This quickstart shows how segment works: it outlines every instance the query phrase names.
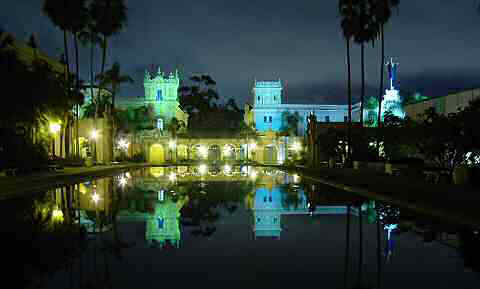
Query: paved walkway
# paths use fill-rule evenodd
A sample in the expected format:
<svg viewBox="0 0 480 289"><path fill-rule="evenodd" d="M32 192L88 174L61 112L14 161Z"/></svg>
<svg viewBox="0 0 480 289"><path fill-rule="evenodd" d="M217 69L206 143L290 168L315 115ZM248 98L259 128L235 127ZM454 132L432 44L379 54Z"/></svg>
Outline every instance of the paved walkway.
<svg viewBox="0 0 480 289"><path fill-rule="evenodd" d="M451 223L478 227L480 224L480 189L469 186L449 184L433 184L427 183L420 178L416 178L404 176L389 176L377 171L368 169L355 170L353 169L335 169L321 168L317 169L297 168L297 170L304 178L316 181L346 191L355 193L367 198L383 201L402 207L410 209L418 213L440 218Z"/></svg>
<svg viewBox="0 0 480 289"><path fill-rule="evenodd" d="M0 200L12 198L20 196L24 194L29 194L41 192L57 186L72 184L95 177L107 176L120 171L135 168L139 168L147 166L149 164L141 163L127 163L129 164L107 165L101 165L88 168L86 167L65 167L64 170L57 172L46 172L38 173L26 176L4 176L0 177Z"/></svg>

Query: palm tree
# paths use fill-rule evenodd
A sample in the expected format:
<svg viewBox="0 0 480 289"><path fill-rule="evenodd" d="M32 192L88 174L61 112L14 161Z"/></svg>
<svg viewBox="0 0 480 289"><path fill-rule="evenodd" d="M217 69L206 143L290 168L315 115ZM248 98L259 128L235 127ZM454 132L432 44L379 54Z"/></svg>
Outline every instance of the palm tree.
<svg viewBox="0 0 480 289"><path fill-rule="evenodd" d="M44 0L43 12L48 16L55 26L59 27L64 32L64 43L65 57L67 69L66 77L70 77L69 66L69 58L67 37L67 33L70 32L74 35L75 55L76 63L76 80L75 87L78 91L80 86L79 81L79 67L77 37L79 32L85 27L87 20L86 0L72 0L68 1L58 0ZM78 120L79 106L76 104L76 114L77 122L76 131L77 145L76 149L78 155L79 151Z"/></svg>
<svg viewBox="0 0 480 289"><path fill-rule="evenodd" d="M350 231L350 218L351 206L349 203L347 206L347 211L346 230L346 245L345 250L344 269L344 289L348 288L347 287L348 272L349 264L349 259Z"/></svg>
<svg viewBox="0 0 480 289"><path fill-rule="evenodd" d="M100 80L100 89L106 85L110 85L112 93L111 100L110 112L110 116L112 116L115 109L115 96L119 89L121 84L126 83L133 83L133 79L127 75L122 75L120 72L120 65L117 61L112 65L111 69L101 74L97 75L97 80ZM111 119L112 123L111 136L112 141L111 152L112 160L113 156L114 130L113 116Z"/></svg>
<svg viewBox="0 0 480 289"><path fill-rule="evenodd" d="M351 75L350 52L350 40L355 34L358 27L357 23L358 19L356 12L354 9L353 0L339 0L339 13L342 18L341 22L341 26L344 37L346 41L347 52L347 56L348 94L348 154L347 152L348 165L350 165L351 157L351 138L352 116L352 103L351 80Z"/></svg>
<svg viewBox="0 0 480 289"><path fill-rule="evenodd" d="M361 80L362 84L361 89L361 95L360 102L361 100L360 115L360 123L363 127L364 106L365 88L365 73L364 50L364 44L371 41L373 46L376 37L378 33L377 25L373 20L371 8L371 0L358 0L355 4L355 8L359 12L357 16L356 23L358 23L358 27L355 31L354 40L355 43L360 44L361 48Z"/></svg>
<svg viewBox="0 0 480 289"><path fill-rule="evenodd" d="M383 86L384 66L385 53L384 42L384 26L389 20L391 16L393 8L398 7L400 0L372 0L372 14L375 18L377 23L379 34L381 41L381 47L380 76L379 99L377 121L379 128L381 124L381 106L383 98L384 90Z"/></svg>
<svg viewBox="0 0 480 289"><path fill-rule="evenodd" d="M89 9L95 25L95 30L101 35L103 39L102 50L102 62L100 75L104 73L105 67L107 43L108 38L122 30L126 24L127 18L126 12L127 10L124 0L97 0L91 2Z"/></svg>
<svg viewBox="0 0 480 289"><path fill-rule="evenodd" d="M106 87L104 86L110 85L112 94L111 111L115 111L115 98L121 85L125 83L134 83L133 79L128 75L121 74L120 69L120 65L117 61L112 65L111 69L103 73L97 75L95 79L100 80L101 87Z"/></svg>
<svg viewBox="0 0 480 289"><path fill-rule="evenodd" d="M358 206L359 214L358 219L359 217L359 254L358 267L357 286L358 288L362 288L362 279L363 259L363 225L362 206L362 202L359 202Z"/></svg>

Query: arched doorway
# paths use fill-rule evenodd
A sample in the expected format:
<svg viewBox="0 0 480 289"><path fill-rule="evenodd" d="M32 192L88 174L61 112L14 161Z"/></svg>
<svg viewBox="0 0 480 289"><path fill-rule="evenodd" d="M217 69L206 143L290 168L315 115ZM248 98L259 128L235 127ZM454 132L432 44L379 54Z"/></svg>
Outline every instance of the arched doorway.
<svg viewBox="0 0 480 289"><path fill-rule="evenodd" d="M152 164L160 164L164 163L165 159L165 154L163 146L160 144L153 144L150 148L150 158L149 162Z"/></svg>
<svg viewBox="0 0 480 289"><path fill-rule="evenodd" d="M219 161L220 159L220 149L218 145L211 145L208 151L208 160L211 161Z"/></svg>
<svg viewBox="0 0 480 289"><path fill-rule="evenodd" d="M182 161L187 160L188 156L188 149L187 145L183 144L181 144L177 146L177 160Z"/></svg>
<svg viewBox="0 0 480 289"><path fill-rule="evenodd" d="M235 148L233 145L229 144L225 144L223 147L223 155L222 153L223 160L235 160L236 158L236 153Z"/></svg>
<svg viewBox="0 0 480 289"><path fill-rule="evenodd" d="M273 145L266 145L264 151L264 162L270 164L276 164L277 162L277 150L275 146Z"/></svg>

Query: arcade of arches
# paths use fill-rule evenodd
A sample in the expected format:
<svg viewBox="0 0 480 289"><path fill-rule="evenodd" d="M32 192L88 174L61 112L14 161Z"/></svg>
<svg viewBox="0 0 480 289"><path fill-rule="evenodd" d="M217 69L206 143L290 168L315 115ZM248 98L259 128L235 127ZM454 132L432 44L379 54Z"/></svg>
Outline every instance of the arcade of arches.
<svg viewBox="0 0 480 289"><path fill-rule="evenodd" d="M258 137L254 140L250 140L247 147L247 140L238 138L211 138L193 139L179 138L175 141L168 137L164 136L163 137L145 138L144 143L147 161L152 164L159 164L175 162L194 161L216 162L225 161L254 161L263 164L282 164L287 156L296 159L300 158L299 144L301 144L300 138L296 137Z"/></svg>

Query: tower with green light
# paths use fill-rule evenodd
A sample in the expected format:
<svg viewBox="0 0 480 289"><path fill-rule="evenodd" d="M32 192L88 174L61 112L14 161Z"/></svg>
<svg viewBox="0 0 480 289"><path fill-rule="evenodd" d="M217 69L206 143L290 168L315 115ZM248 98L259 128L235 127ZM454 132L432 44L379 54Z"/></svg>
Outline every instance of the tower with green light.
<svg viewBox="0 0 480 289"><path fill-rule="evenodd" d="M179 75L177 70L173 73L166 74L159 69L156 73L151 73L147 70L145 71L144 82L145 97L144 98L144 104L152 107L157 120L157 127L159 128L170 122L173 117L185 121L186 117L185 113L181 110L178 97L178 90L180 83Z"/></svg>

